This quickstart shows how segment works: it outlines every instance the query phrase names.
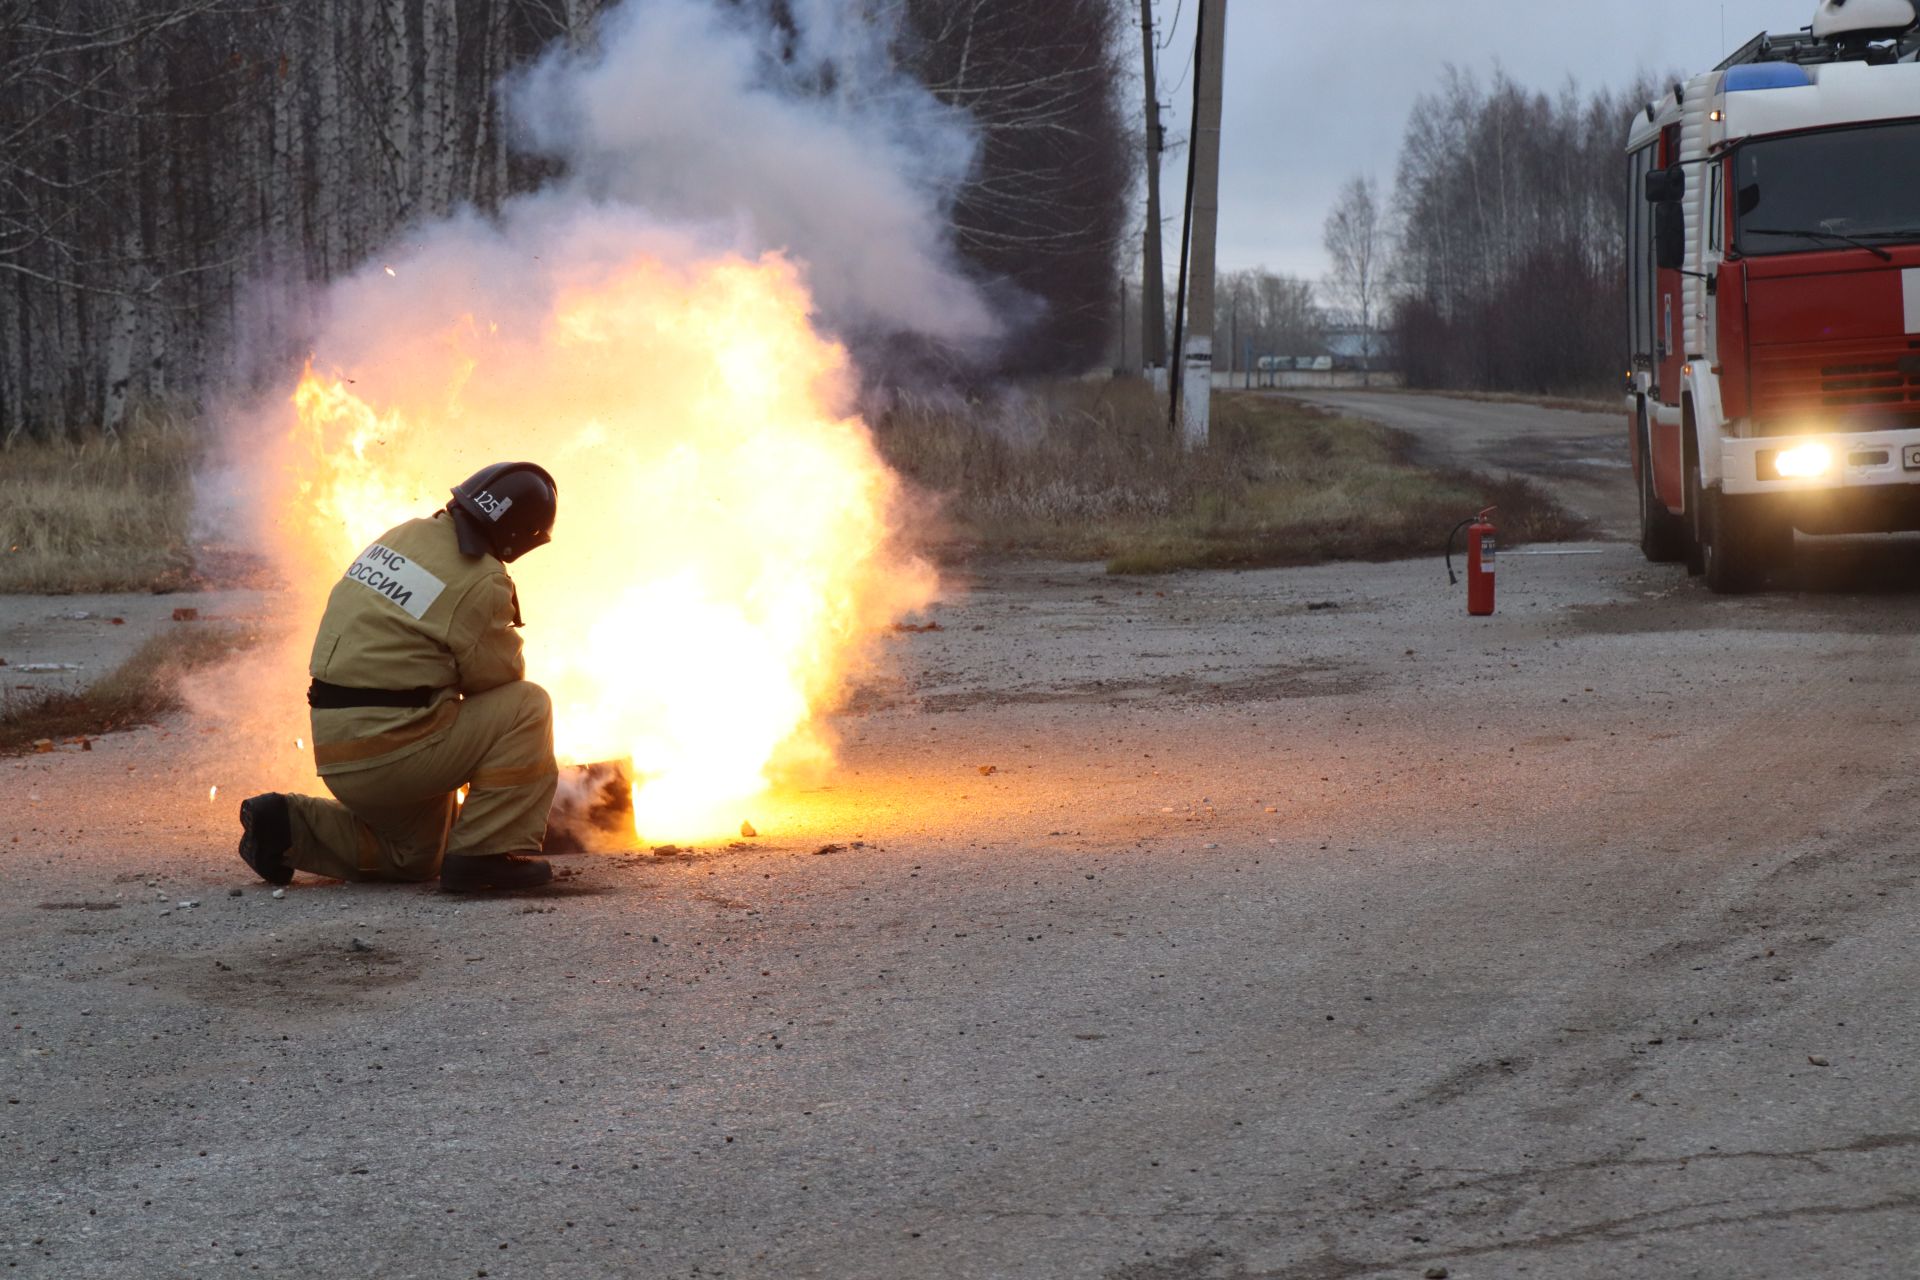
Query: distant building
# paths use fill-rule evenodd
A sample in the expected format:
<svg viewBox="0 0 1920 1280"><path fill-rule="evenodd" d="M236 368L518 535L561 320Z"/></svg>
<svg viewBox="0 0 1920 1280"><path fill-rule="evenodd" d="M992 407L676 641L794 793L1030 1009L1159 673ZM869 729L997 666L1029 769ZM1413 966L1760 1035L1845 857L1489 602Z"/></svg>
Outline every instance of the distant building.
<svg viewBox="0 0 1920 1280"><path fill-rule="evenodd" d="M1370 336L1357 326L1332 326L1327 329L1322 338L1324 353L1332 356L1335 368L1345 370L1374 371L1397 369L1398 361L1396 335L1389 331L1375 330Z"/></svg>

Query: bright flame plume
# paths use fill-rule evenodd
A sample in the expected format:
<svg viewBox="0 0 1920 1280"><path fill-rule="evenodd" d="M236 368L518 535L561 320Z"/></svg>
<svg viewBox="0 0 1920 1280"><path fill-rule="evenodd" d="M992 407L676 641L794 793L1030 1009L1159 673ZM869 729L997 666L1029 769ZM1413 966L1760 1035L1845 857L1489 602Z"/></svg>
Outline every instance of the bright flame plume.
<svg viewBox="0 0 1920 1280"><path fill-rule="evenodd" d="M553 472L561 498L554 541L513 565L525 619L529 675L552 693L562 761L634 760L637 826L646 840L702 840L738 830L756 798L787 771L828 760L831 744L822 722L881 627L932 598L933 574L897 543L899 487L850 406L851 379L845 351L812 328L808 294L795 268L782 258L590 252L548 267L515 255L511 291L489 273L486 259L429 249L419 261L368 269L338 291L327 334L340 336L344 357L321 345L293 396L273 489L282 498L276 557L310 618L352 555L390 526L443 505L450 485L487 461L528 458Z"/></svg>

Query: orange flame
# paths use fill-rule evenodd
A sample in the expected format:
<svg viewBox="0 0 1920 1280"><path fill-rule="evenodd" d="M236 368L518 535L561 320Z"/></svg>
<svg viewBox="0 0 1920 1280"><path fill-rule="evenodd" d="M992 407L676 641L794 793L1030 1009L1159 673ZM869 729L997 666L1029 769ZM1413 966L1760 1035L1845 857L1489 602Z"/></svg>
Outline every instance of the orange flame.
<svg viewBox="0 0 1920 1280"><path fill-rule="evenodd" d="M366 357L327 378L310 366L296 389L276 486L294 517L277 531L278 557L290 583L306 585L309 617L355 552L389 526L443 505L450 484L486 461L528 457L554 473L561 500L554 542L513 565L527 624L528 675L552 693L562 761L633 759L637 824L647 840L709 839L738 829L753 800L794 767L827 761L831 744L822 723L877 630L932 597L932 571L897 545L899 490L860 419L845 414L851 382L845 351L811 328L809 299L796 270L780 256L715 258L683 268L640 254L616 266L574 270L552 284L546 303L510 316L445 315L437 332L395 318L389 331L355 336Z"/></svg>

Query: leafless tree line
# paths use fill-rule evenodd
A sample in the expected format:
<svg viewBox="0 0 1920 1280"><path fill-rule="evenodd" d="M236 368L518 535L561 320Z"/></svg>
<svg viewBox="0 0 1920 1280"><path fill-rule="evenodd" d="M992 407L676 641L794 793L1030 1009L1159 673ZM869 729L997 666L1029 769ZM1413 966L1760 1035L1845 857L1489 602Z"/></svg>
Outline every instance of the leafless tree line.
<svg viewBox="0 0 1920 1280"><path fill-rule="evenodd" d="M514 150L496 89L503 75L558 38L586 41L608 0L0 0L0 438L119 428L134 405L155 399L195 404L249 356L261 372L284 370L304 288L350 269L408 223L470 204L485 209L540 180L546 162ZM1082 369L1099 353L1111 322L1109 293L1132 173L1114 0L867 0L877 11L896 8L903 64L945 101L969 111L980 125L981 161L954 208L956 244L965 261L1029 320L1008 361L1019 369Z"/></svg>
<svg viewBox="0 0 1920 1280"><path fill-rule="evenodd" d="M140 400L196 401L215 362L239 354L272 361L274 337L296 330L278 313L300 295L284 286L325 279L353 265L407 220L447 211L463 201L487 206L532 177L531 163L510 152L493 87L505 69L587 20L586 5L536 0L375 0L282 4L242 0L0 0L0 324L0 436L116 429Z"/></svg>
<svg viewBox="0 0 1920 1280"><path fill-rule="evenodd" d="M1220 274L1215 297L1216 368L1223 370L1248 368L1248 357L1319 354L1328 320L1309 281L1260 268Z"/></svg>
<svg viewBox="0 0 1920 1280"><path fill-rule="evenodd" d="M1391 313L1402 368L1411 385L1539 392L1589 391L1614 385L1624 342L1624 137L1630 112L1652 96L1650 84L1584 94L1570 84L1554 95L1529 90L1498 70L1487 83L1450 65L1438 90L1419 99L1407 126L1391 204L1399 228Z"/></svg>

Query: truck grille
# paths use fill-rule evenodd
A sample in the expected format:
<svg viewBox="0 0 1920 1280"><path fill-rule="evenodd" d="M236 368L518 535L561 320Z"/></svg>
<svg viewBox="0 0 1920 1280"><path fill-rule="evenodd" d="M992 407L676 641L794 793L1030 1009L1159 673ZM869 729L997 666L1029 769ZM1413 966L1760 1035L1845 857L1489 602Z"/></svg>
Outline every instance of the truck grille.
<svg viewBox="0 0 1920 1280"><path fill-rule="evenodd" d="M1920 352L1902 339L1895 344L1883 340L1866 343L1812 344L1755 348L1752 367L1752 412L1761 434L1805 430L1808 418L1843 418L1877 422L1889 420L1920 426Z"/></svg>

